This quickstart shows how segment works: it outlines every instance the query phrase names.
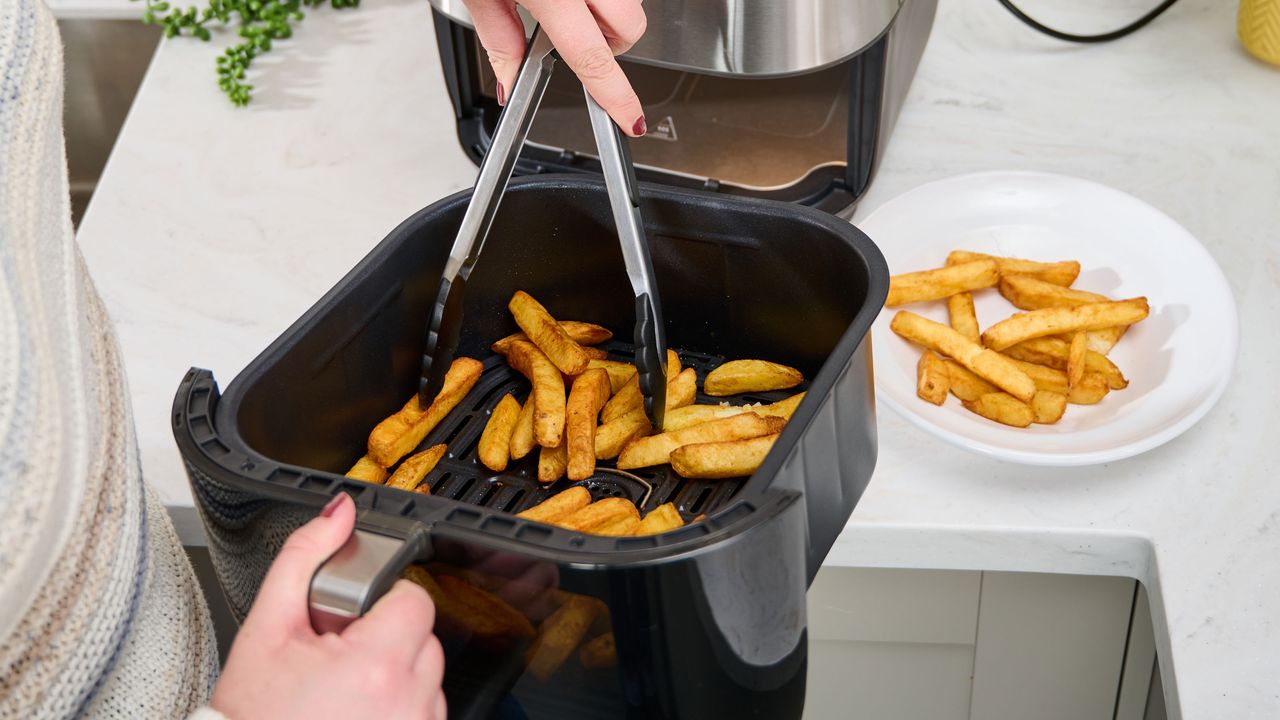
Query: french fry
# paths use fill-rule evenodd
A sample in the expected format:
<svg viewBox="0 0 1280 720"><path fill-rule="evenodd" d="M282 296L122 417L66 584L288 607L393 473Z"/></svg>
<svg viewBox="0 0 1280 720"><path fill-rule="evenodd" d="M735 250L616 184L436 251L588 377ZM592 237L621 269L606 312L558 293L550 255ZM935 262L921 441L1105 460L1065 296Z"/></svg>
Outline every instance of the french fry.
<svg viewBox="0 0 1280 720"><path fill-rule="evenodd" d="M942 299L958 293L996 286L999 279L998 265L994 259L987 258L930 270L893 275L890 279L890 289L885 303L886 307L894 307L910 303Z"/></svg>
<svg viewBox="0 0 1280 720"><path fill-rule="evenodd" d="M669 502L664 504L647 513L634 532L635 535L648 535L657 534L682 527L685 523L673 503Z"/></svg>
<svg viewBox="0 0 1280 720"><path fill-rule="evenodd" d="M666 355L667 359L666 366L666 378L669 383L676 379L683 369L681 361L677 353L673 350L667 348Z"/></svg>
<svg viewBox="0 0 1280 720"><path fill-rule="evenodd" d="M951 328L907 311L899 311L889 325L893 331L905 339L923 347L952 358L987 381L1008 392L1019 400L1030 401L1035 392L1034 383L1005 357L968 340Z"/></svg>
<svg viewBox="0 0 1280 720"><path fill-rule="evenodd" d="M744 413L739 415L686 428L634 440L621 450L617 463L618 469L631 469L656 465L668 462L672 451L682 446L697 443L719 442L745 439L779 433L787 422L781 418L773 417L764 418L753 413Z"/></svg>
<svg viewBox="0 0 1280 720"><path fill-rule="evenodd" d="M804 397L805 393L801 392L783 400L767 405L691 405L669 410L664 420L664 431L674 431L711 421L749 412L765 417L780 417L785 420L789 419Z"/></svg>
<svg viewBox="0 0 1280 720"><path fill-rule="evenodd" d="M489 469L495 472L500 472L506 469L509 460L513 434L522 409L520 403L509 393L502 398L494 409L482 433L478 446L478 456L482 463Z"/></svg>
<svg viewBox="0 0 1280 720"><path fill-rule="evenodd" d="M720 397L751 392L760 392L792 388L804 381L802 373L794 368L769 361L745 359L726 362L709 372L705 378L703 390L708 395Z"/></svg>
<svg viewBox="0 0 1280 720"><path fill-rule="evenodd" d="M1054 392L1039 390L1030 404L1033 412L1033 422L1040 424L1055 424L1064 416L1068 400L1066 395Z"/></svg>
<svg viewBox="0 0 1280 720"><path fill-rule="evenodd" d="M1069 389L1075 387L1082 379L1085 368L1085 360L1087 349L1087 339L1085 331L1077 331L1073 336L1069 344L1069 348L1066 375Z"/></svg>
<svg viewBox="0 0 1280 720"><path fill-rule="evenodd" d="M643 406L643 395L639 387L638 375L632 377L627 383L610 398L602 412L601 418L604 423L609 423Z"/></svg>
<svg viewBox="0 0 1280 720"><path fill-rule="evenodd" d="M510 345L506 356L509 364L531 381L533 386L534 410L534 436L538 444L544 447L554 447L562 441L565 419L565 395L563 375L541 350L529 341L514 341Z"/></svg>
<svg viewBox="0 0 1280 720"><path fill-rule="evenodd" d="M936 354L929 350L924 350L917 365L917 395L928 402L939 406L943 404L950 389L951 382L946 364Z"/></svg>
<svg viewBox="0 0 1280 720"><path fill-rule="evenodd" d="M1067 376L1065 371L1014 359L1014 363L1031 377L1039 390L1067 395L1069 403L1083 405L1095 404L1101 401L1109 391L1107 381L1101 373L1086 371L1074 388L1068 388Z"/></svg>
<svg viewBox="0 0 1280 720"><path fill-rule="evenodd" d="M388 476L388 470L374 461L367 455L360 458L351 468L346 474L346 477L356 479L375 484L384 484Z"/></svg>
<svg viewBox="0 0 1280 720"><path fill-rule="evenodd" d="M684 445L671 452L670 462L675 472L683 477L694 479L718 479L749 476L757 470L779 436L778 433L747 439Z"/></svg>
<svg viewBox="0 0 1280 720"><path fill-rule="evenodd" d="M554 447L541 447L539 455L537 473L539 481L543 483L552 483L564 477L568 462L568 444L564 440Z"/></svg>
<svg viewBox="0 0 1280 720"><path fill-rule="evenodd" d="M581 346L593 346L607 341L613 337L612 331L599 325L585 322L573 321L560 321L559 324L569 337ZM491 350L496 353L505 355L511 342L518 340L528 341L529 337L523 332L518 332L495 342L491 345Z"/></svg>
<svg viewBox="0 0 1280 720"><path fill-rule="evenodd" d="M1098 294L1060 286L1025 275L1011 275L1000 278L999 291L1014 306L1023 310L1035 310L1054 307L1072 307L1088 303L1109 302L1110 298ZM1110 351L1127 330L1129 326L1118 326L1087 331L1087 348L1104 355Z"/></svg>
<svg viewBox="0 0 1280 720"><path fill-rule="evenodd" d="M597 535L608 536L629 536L634 535L636 530L640 527L641 521L638 517L628 515L621 516L593 527L589 532Z"/></svg>
<svg viewBox="0 0 1280 720"><path fill-rule="evenodd" d="M583 480L595 473L595 441L598 414L610 395L610 383L608 374L604 369L589 368L574 380L567 404L566 441L567 447L567 475L572 480Z"/></svg>
<svg viewBox="0 0 1280 720"><path fill-rule="evenodd" d="M980 328L978 323L972 294L968 292L962 292L947 297L947 303L950 325L963 336L975 343L980 343Z"/></svg>
<svg viewBox="0 0 1280 720"><path fill-rule="evenodd" d="M1003 353L1012 358L1060 370L1066 371L1070 352L1069 343L1057 338L1047 337L1029 340L1006 349ZM1093 372L1101 374L1105 378L1109 389L1122 389L1128 386L1128 382L1119 369L1108 357L1092 351L1087 351L1085 355L1085 373Z"/></svg>
<svg viewBox="0 0 1280 720"><path fill-rule="evenodd" d="M996 256L960 250L950 252L947 261L948 265L965 263L983 259L992 259L996 261L1001 276L1020 275L1030 276L1043 281L1063 286L1070 286L1080 273L1080 265L1077 261L1043 262Z"/></svg>
<svg viewBox="0 0 1280 720"><path fill-rule="evenodd" d="M595 598L574 594L558 609L541 623L536 636L524 655L527 670L533 677L542 682L548 681L564 663L578 645L597 616L603 610L604 604Z"/></svg>
<svg viewBox="0 0 1280 720"><path fill-rule="evenodd" d="M1085 330L1092 330L1131 325L1147 317L1149 310L1146 298L1140 297L1127 300L1101 303L1090 303L1068 308L1048 308L1018 313L989 327L982 335L983 344L999 352L1027 340Z"/></svg>
<svg viewBox="0 0 1280 720"><path fill-rule="evenodd" d="M446 445L438 444L404 459L386 483L390 487L394 487L406 490L414 490L420 487L425 476L432 471L443 457L447 449Z"/></svg>
<svg viewBox="0 0 1280 720"><path fill-rule="evenodd" d="M558 493L540 503L517 514L517 517L549 524L555 524L560 520L589 505L591 501L590 492L583 486L574 486Z"/></svg>
<svg viewBox="0 0 1280 720"><path fill-rule="evenodd" d="M508 304L508 308L511 312L516 322L528 337L530 342L539 348L558 369L567 375L577 375L586 369L589 360L588 356L539 302L523 291L517 291Z"/></svg>
<svg viewBox="0 0 1280 720"><path fill-rule="evenodd" d="M406 569L402 576L426 590L435 605L437 632L446 637L465 639L476 646L497 651L506 649L516 642L534 637L534 628L526 617L510 605L492 593L462 579L448 575L433 576L421 567L414 565Z"/></svg>
<svg viewBox="0 0 1280 720"><path fill-rule="evenodd" d="M611 394L616 393L622 389L632 377L636 376L637 372L635 366L629 363L617 361L591 359L588 363L588 368L600 368L607 372L611 388Z"/></svg>
<svg viewBox="0 0 1280 720"><path fill-rule="evenodd" d="M668 411L692 404L696 398L697 388L697 378L696 371L692 368L685 368L672 380L668 382L665 406Z"/></svg>
<svg viewBox="0 0 1280 720"><path fill-rule="evenodd" d="M598 528L614 522L623 517L631 517L639 520L639 514L634 504L627 498L609 497L590 504L566 516L559 518L554 524L572 531L588 533L593 532Z"/></svg>
<svg viewBox="0 0 1280 720"><path fill-rule="evenodd" d="M947 368L950 384L949 391L962 401L975 401L982 395L999 392L998 388L955 361L948 359L942 360Z"/></svg>
<svg viewBox="0 0 1280 720"><path fill-rule="evenodd" d="M608 352L600 348L590 347L583 347L579 346L588 359L588 367L590 367L590 363L594 361L605 361L608 357Z"/></svg>
<svg viewBox="0 0 1280 720"><path fill-rule="evenodd" d="M380 422L372 431L368 440L368 456L376 463L384 467L390 467L420 444L427 434L459 404L479 379L483 368L480 362L470 358L460 357L455 359L446 374L441 391L425 410L421 408L417 395L412 396L401 410Z"/></svg>
<svg viewBox="0 0 1280 720"><path fill-rule="evenodd" d="M579 661L583 668L589 670L608 669L616 666L616 647L613 632L606 632L583 644L579 650Z"/></svg>
<svg viewBox="0 0 1280 720"><path fill-rule="evenodd" d="M1025 428L1034 421L1034 412L1028 403L1021 401L1006 393L998 392L983 395L973 401L962 401L963 406L967 409L990 420L1015 427Z"/></svg>
<svg viewBox="0 0 1280 720"><path fill-rule="evenodd" d="M626 444L632 440L652 433L652 425L642 406L623 416L601 425L597 428L595 438L595 454L597 460L607 460L615 458Z"/></svg>
<svg viewBox="0 0 1280 720"><path fill-rule="evenodd" d="M678 361L674 366L678 369L675 375L671 374L672 363L668 362L668 382L666 396L666 407L668 411L692 404L696 398L697 382L696 371L692 368L679 369ZM601 417L603 422L608 423L632 412L638 408L643 408L643 394L640 389L638 375L632 377L608 402L604 408Z"/></svg>
<svg viewBox="0 0 1280 720"><path fill-rule="evenodd" d="M534 414L536 403L532 391L529 396L523 404L512 432L510 443L510 458L514 460L522 459L537 445L534 435Z"/></svg>

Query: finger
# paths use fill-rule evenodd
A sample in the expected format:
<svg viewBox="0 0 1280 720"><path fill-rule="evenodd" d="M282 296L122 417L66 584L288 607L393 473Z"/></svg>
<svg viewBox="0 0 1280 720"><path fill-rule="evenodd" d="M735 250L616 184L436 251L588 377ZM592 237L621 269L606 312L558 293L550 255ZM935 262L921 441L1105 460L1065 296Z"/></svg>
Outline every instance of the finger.
<svg viewBox="0 0 1280 720"><path fill-rule="evenodd" d="M355 522L355 507L351 497L341 492L331 500L318 516L295 531L289 536L267 573L245 624L252 623L256 617L266 618L266 625L292 631L310 629L308 602L310 583L318 567L341 547L350 536Z"/></svg>
<svg viewBox="0 0 1280 720"><path fill-rule="evenodd" d="M415 584L405 580L398 580L384 596L377 600L369 611L346 628L342 633L343 638L357 644L390 653L404 661L406 666L414 662L425 644L433 638L432 631L435 614L434 605L425 591Z"/></svg>
<svg viewBox="0 0 1280 720"><path fill-rule="evenodd" d="M512 0L463 0L470 13L481 44L486 52L498 83L497 92L499 104L504 104L514 83L525 52L525 31Z"/></svg>
<svg viewBox="0 0 1280 720"><path fill-rule="evenodd" d="M587 4L596 19L605 39L615 55L620 55L631 49L644 33L647 27L647 20L640 0L587 0Z"/></svg>
<svg viewBox="0 0 1280 720"><path fill-rule="evenodd" d="M445 661L442 645L438 639L433 634L420 650L413 666L414 676L422 686L439 688L444 675ZM446 716L441 715L442 719Z"/></svg>
<svg viewBox="0 0 1280 720"><path fill-rule="evenodd" d="M526 4L548 34L562 58L576 74L592 97L603 107L624 132L633 137L642 136L647 130L641 103L615 58L595 18L586 4L560 2L556 0L527 0Z"/></svg>

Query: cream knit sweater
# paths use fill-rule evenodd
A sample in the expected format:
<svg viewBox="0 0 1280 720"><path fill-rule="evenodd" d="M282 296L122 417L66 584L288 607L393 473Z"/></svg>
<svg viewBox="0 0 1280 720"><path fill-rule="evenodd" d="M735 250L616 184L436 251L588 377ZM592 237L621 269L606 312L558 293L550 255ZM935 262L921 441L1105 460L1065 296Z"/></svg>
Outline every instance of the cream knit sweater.
<svg viewBox="0 0 1280 720"><path fill-rule="evenodd" d="M0 514L0 718L167 718L184 717L208 700L218 667L206 605L168 517L141 477L125 380L111 326L85 270L71 229L62 128L62 62L55 22L40 0L0 0Z"/></svg>

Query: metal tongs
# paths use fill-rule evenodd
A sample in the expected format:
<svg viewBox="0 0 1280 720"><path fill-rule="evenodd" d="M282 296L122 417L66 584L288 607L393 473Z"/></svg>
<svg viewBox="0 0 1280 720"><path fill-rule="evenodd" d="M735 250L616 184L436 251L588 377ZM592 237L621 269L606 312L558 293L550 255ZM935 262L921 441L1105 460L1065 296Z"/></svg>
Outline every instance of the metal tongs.
<svg viewBox="0 0 1280 720"><path fill-rule="evenodd" d="M536 26L526 56L504 111L500 115L490 148L482 160L474 191L448 258L427 329L420 387L420 401L424 407L437 395L455 355L460 338L466 282L477 261L558 57L549 37ZM627 272L635 294L636 320L634 332L635 362L647 414L657 429L662 429L666 400L666 343L660 303L639 207L634 169L627 142L605 110L584 90L596 143Z"/></svg>

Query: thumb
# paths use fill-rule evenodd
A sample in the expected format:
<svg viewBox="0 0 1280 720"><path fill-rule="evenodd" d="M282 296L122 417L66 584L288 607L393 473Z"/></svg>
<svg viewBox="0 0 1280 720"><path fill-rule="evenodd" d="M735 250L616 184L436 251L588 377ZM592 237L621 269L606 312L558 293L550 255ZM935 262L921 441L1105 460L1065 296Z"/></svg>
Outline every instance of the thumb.
<svg viewBox="0 0 1280 720"><path fill-rule="evenodd" d="M310 631L308 597L311 580L319 566L341 548L351 534L355 523L355 504L346 493L338 493L317 516L290 535L268 571L245 624L257 616L266 618L271 625L289 632L304 629Z"/></svg>
<svg viewBox="0 0 1280 720"><path fill-rule="evenodd" d="M516 11L515 3L510 0L463 0L472 17L477 35L487 54L498 84L497 92L499 103L503 105L510 96L525 52L525 29Z"/></svg>

